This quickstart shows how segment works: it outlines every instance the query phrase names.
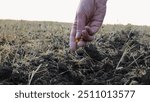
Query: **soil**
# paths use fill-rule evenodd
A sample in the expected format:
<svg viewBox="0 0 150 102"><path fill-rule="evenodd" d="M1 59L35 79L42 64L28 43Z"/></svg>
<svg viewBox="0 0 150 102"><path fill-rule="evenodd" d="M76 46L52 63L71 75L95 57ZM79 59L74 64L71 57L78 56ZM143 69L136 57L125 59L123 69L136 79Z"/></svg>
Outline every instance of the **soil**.
<svg viewBox="0 0 150 102"><path fill-rule="evenodd" d="M113 84L111 85L136 84L150 84L150 69L146 70L146 74L141 75L143 76L136 75L136 71L139 70L143 70L139 68L133 68L137 66L134 63L131 68L130 66L129 68L125 65L123 63L120 65L125 66L119 69L116 69L116 65L120 58L120 55L112 56L107 55L107 57L106 57L98 51L97 50L94 45L90 44L89 46L82 50L86 51L87 52L79 55L83 55L79 57L78 61L73 61L68 59L68 58L63 62L59 62L57 58L53 58L51 54L49 55L42 56L37 59L30 62L30 66L34 66L32 67L37 69L38 65L42 64L42 67L39 72L36 73L33 78L31 84L36 85L106 85ZM16 71L12 71L13 68L10 66L3 65L5 66L0 66L2 67L0 71L0 77L2 81L1 84L28 84L29 77L29 73L31 75L28 71L22 68L20 68ZM73 66L70 69L69 66ZM141 72L137 72L138 75ZM132 83L133 81L135 82L136 80L136 83ZM88 54L88 58L87 56L86 54ZM130 63L132 62L131 60Z"/></svg>
<svg viewBox="0 0 150 102"><path fill-rule="evenodd" d="M105 37L97 38L95 43L89 43L85 48L80 48L73 54L68 51L68 45L66 45L64 50L61 55L61 48L58 46L53 47L54 52L49 52L42 55L38 54L36 58L29 61L28 64L24 64L19 67L17 67L8 62L1 64L0 69L0 84L5 85L25 85L29 84L36 85L145 85L150 84L150 68L149 70L150 62L150 57L148 57L150 54L149 46L141 43L136 39L138 36L137 32L132 32L133 37L128 38L128 36L123 36L125 32L118 35L120 36L114 34L111 39L109 36ZM26 52L21 48L18 53L24 56ZM36 72L33 76L34 70Z"/></svg>

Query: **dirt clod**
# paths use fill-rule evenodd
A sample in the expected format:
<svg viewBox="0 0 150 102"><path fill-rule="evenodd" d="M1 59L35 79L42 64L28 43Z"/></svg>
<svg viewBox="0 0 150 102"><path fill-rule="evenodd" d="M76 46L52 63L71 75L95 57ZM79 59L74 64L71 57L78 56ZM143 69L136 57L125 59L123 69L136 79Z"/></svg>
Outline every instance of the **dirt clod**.
<svg viewBox="0 0 150 102"><path fill-rule="evenodd" d="M87 44L84 48L80 48L74 53L69 53L69 44L70 24L59 23L49 22L38 22L16 21L6 21L0 20L0 70L0 84L5 85L25 85L29 84L34 85L144 85L150 85L150 72L149 68L150 64L150 42L149 30L142 28L143 30L138 26L126 25L127 26L115 25L105 25L96 35L96 39L92 42Z"/></svg>

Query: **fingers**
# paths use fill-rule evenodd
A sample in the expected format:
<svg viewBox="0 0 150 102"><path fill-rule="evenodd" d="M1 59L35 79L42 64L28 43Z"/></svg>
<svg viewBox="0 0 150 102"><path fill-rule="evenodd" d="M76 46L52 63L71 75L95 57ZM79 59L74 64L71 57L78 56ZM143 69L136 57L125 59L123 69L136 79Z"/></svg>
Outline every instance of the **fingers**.
<svg viewBox="0 0 150 102"><path fill-rule="evenodd" d="M97 3L97 10L96 10L94 15L91 20L91 22L89 22L89 27L87 27L87 29L90 33L90 35L92 35L96 33L98 31L102 24L106 13L106 2L107 0L102 1L104 2Z"/></svg>
<svg viewBox="0 0 150 102"><path fill-rule="evenodd" d="M94 35L91 36L87 29L85 28L86 29L82 31L82 36L83 40L89 42L93 40L94 40Z"/></svg>
<svg viewBox="0 0 150 102"><path fill-rule="evenodd" d="M91 41L94 40L94 35L92 36L90 36L87 30L86 31L86 27L85 30L82 30L82 35L80 36L82 36L80 40L77 44L77 47L82 47L86 46L86 43Z"/></svg>
<svg viewBox="0 0 150 102"><path fill-rule="evenodd" d="M86 44L82 41L80 41L81 39L82 34L82 30L83 30L85 26L86 18L84 14L82 13L84 12L78 11L76 15L76 18L71 31L70 38L70 48L71 52L73 52L77 49L77 45L81 46L79 45L83 46Z"/></svg>
<svg viewBox="0 0 150 102"><path fill-rule="evenodd" d="M82 38L77 44L78 47L84 47L86 44L86 40L85 42Z"/></svg>
<svg viewBox="0 0 150 102"><path fill-rule="evenodd" d="M75 40L76 32L77 27L76 29L77 26L77 22L75 18L75 21L72 27L70 35L70 42L69 40L70 51L73 52L76 50L77 45Z"/></svg>
<svg viewBox="0 0 150 102"><path fill-rule="evenodd" d="M83 31L86 23L86 16L82 10L81 12L80 8L77 12L76 17L77 15L77 26L76 24L77 28L76 33L76 38L77 40L81 39L82 31L82 29Z"/></svg>
<svg viewBox="0 0 150 102"><path fill-rule="evenodd" d="M84 30L85 24L85 20L86 22L85 18L84 14L83 14L80 12L79 11L76 15L75 21L72 27L71 33L70 36L70 41L69 46L70 44L70 50L71 52L75 52L77 48L77 47L81 47L85 46L86 43L81 39L82 33L83 28Z"/></svg>

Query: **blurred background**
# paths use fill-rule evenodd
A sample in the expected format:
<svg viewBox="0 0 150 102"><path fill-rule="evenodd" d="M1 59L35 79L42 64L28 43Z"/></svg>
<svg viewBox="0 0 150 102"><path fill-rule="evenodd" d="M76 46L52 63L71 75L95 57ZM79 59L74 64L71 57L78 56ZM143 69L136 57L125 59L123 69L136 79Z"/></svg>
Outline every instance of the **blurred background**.
<svg viewBox="0 0 150 102"><path fill-rule="evenodd" d="M28 20L49 21L68 22L73 22L75 15L76 9L80 0L0 0L0 10L1 14L0 15L0 19L14 19L21 20L19 19ZM150 19L149 21L150 15L150 14L148 11L150 8L149 3L150 5L150 1L148 0L108 0L107 5L107 13L104 22L104 24L129 24L127 23L138 25L150 25Z"/></svg>

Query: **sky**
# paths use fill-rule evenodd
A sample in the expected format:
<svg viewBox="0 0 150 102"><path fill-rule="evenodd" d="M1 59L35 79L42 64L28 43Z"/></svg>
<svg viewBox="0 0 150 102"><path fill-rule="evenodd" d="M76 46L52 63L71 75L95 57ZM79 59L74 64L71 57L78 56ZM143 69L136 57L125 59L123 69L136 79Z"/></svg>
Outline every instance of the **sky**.
<svg viewBox="0 0 150 102"><path fill-rule="evenodd" d="M6 19L25 20L30 20L49 21L68 22L69 22L73 23L76 11L76 10L80 0L0 0L0 19ZM104 24L126 24L130 23L136 25L150 25L150 12L149 14L150 6L150 0L108 0L107 5L107 10L106 15L104 20Z"/></svg>

